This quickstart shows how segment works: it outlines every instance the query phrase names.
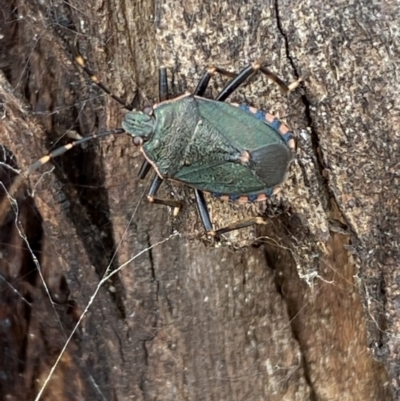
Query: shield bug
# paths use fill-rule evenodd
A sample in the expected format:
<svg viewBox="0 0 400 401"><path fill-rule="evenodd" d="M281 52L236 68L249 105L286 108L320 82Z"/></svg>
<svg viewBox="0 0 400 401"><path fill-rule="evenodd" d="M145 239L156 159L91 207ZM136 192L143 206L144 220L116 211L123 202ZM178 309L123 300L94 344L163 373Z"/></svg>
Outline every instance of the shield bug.
<svg viewBox="0 0 400 401"><path fill-rule="evenodd" d="M168 205L179 209L180 202L159 199L155 197L163 179L174 180L194 188L197 207L206 232L216 235L257 223L260 219L252 219L236 223L217 231L213 230L203 191L209 192L220 199L241 202L261 201L277 192L280 184L284 182L290 164L294 157L295 143L292 132L273 115L246 105L240 105L224 102L235 90L253 74L260 71L278 84L283 92L287 93L297 87L300 80L288 86L260 63L254 63L244 69L225 86L215 100L203 98L211 76L217 73L232 76L229 72L213 66L207 70L193 93L169 100L165 100L141 112L128 112L122 123L123 129L133 137L134 144L140 148L145 158L139 177L144 179L151 166L157 173L153 181L148 194L149 201ZM166 70L161 68L159 80L160 99L168 99L168 90Z"/></svg>
<svg viewBox="0 0 400 401"><path fill-rule="evenodd" d="M285 179L291 162L294 158L295 144L292 132L275 117L268 113L245 104L241 105L224 102L228 97L253 74L260 72L280 86L282 92L288 93L299 85L300 79L288 86L268 69L263 63L253 63L237 74L232 73L217 67L211 67L203 75L193 93L169 99L167 75L165 68L161 68L159 74L159 94L160 102L152 107L146 107L142 112L130 111L125 115L122 124L123 129L118 129L83 138L55 150L34 163L23 176L25 176L53 158L90 139L108 135L126 133L133 137L133 144L139 147L145 158L138 175L140 179L144 179L152 167L156 172L147 196L149 201L173 207L175 216L181 208L181 202L171 199L160 199L155 196L163 180L173 180L189 186L193 188L200 217L207 233L215 236L261 222L256 218L238 222L214 231L203 192L208 192L222 200L235 201L240 203L261 201L277 192ZM228 76L232 79L213 100L204 97L210 78L217 73ZM126 107L125 103L106 88L90 70L81 56L77 55L75 59L96 84Z"/></svg>

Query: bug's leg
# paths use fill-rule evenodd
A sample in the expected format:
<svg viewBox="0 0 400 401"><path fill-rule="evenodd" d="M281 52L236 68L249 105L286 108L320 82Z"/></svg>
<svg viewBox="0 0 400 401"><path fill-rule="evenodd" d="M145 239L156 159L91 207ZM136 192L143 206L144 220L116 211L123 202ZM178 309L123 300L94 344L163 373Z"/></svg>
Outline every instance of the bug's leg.
<svg viewBox="0 0 400 401"><path fill-rule="evenodd" d="M257 72L261 72L277 84L280 88L282 92L286 94L297 88L302 80L301 78L292 83L288 85L278 77L266 68L264 64L256 62L246 67L225 86L216 98L215 100L224 101L243 83L252 75Z"/></svg>
<svg viewBox="0 0 400 401"><path fill-rule="evenodd" d="M215 236L215 232L212 225L204 195L202 191L195 189L195 195L196 203L200 217L206 232L211 235Z"/></svg>
<svg viewBox="0 0 400 401"><path fill-rule="evenodd" d="M159 101L161 102L167 100L169 96L169 92L168 85L166 68L162 66L159 70Z"/></svg>
<svg viewBox="0 0 400 401"><path fill-rule="evenodd" d="M244 228L252 226L256 224L265 224L265 220L260 217L255 217L257 218L252 218L247 220L243 220L238 222L233 223L221 229L216 230L215 233L216 236L219 236L235 230Z"/></svg>
<svg viewBox="0 0 400 401"><path fill-rule="evenodd" d="M236 89L252 75L256 72L255 67L254 69L253 65L250 65L246 67L234 78L225 86L215 99L215 100L220 101L225 101Z"/></svg>
<svg viewBox="0 0 400 401"><path fill-rule="evenodd" d="M271 80L276 83L284 94L288 94L289 93L298 87L303 80L304 77L300 77L295 81L292 82L288 85L275 74L268 69L265 65L266 64L260 64L260 68L259 70Z"/></svg>
<svg viewBox="0 0 400 401"><path fill-rule="evenodd" d="M214 230L209 214L206 202L202 191L195 190L195 197L198 210L201 219L206 232L210 235L217 238L221 235L235 230L244 228L249 227L256 224L265 224L265 220L260 217L257 217L246 220L239 221L229 225L221 229Z"/></svg>
<svg viewBox="0 0 400 401"><path fill-rule="evenodd" d="M174 208L173 215L175 216L179 213L181 206L181 202L175 200L169 199L160 199L155 197L156 194L163 181L164 180L157 175L153 178L153 179L149 190L147 196L148 201L151 203L159 204L169 206Z"/></svg>
<svg viewBox="0 0 400 401"><path fill-rule="evenodd" d="M209 67L200 80L194 92L193 91L193 95L199 96L203 96L208 86L211 77L217 73L224 75L231 78L234 78L238 75L235 73L233 73L218 67L212 66L213 67Z"/></svg>
<svg viewBox="0 0 400 401"><path fill-rule="evenodd" d="M140 178L138 179L144 179L147 175L151 168L151 164L146 160L145 159L142 163L141 167L137 176Z"/></svg>

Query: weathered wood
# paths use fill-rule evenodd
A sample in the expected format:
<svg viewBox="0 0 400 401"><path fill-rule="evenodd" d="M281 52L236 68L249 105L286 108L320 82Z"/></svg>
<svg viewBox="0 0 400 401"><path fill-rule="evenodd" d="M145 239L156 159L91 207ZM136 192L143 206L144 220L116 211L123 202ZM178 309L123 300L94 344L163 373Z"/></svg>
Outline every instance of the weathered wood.
<svg viewBox="0 0 400 401"><path fill-rule="evenodd" d="M282 194L269 204L240 207L210 199L213 222L222 225L235 218L258 214L271 216L265 226L233 233L219 246L202 237L191 190L174 185L164 186L164 197L173 194L186 203L182 214L175 220L166 208L142 201L147 184L135 178L142 159L127 137L110 138L70 152L56 161L54 174L48 166L30 178L30 189L35 188L33 200L20 191L19 221L34 243L36 255L57 308L51 306L39 275L27 272L35 268L11 214L2 230L1 276L32 304L28 306L19 295L2 289L1 326L5 359L0 364L0 393L8 399L34 399L77 319L89 300L111 259L113 269L152 246L120 271L100 291L46 389L41 399L254 400L388 400L399 397L397 344L396 271L399 259L396 240L399 233L397 124L399 117L395 60L399 49L393 38L400 11L394 1L379 7L368 2L327 4L320 2L223 2L169 1L122 3L118 1L84 3L77 1L44 3L2 0L0 65L5 73L0 90L5 117L0 121L0 142L11 151L22 170L52 147L51 142L71 131L84 135L120 125L121 107L106 97L72 64L69 43L76 42L92 67L110 88L129 103L136 92L139 107L157 101L157 69L164 64L174 74L172 88L175 95L194 88L205 66L215 64L236 71L254 59L267 60L273 70L289 82L301 76L307 77L303 88L286 98L259 76L232 97L275 112L299 133L299 154ZM208 95L215 95L224 80L217 78Z"/></svg>

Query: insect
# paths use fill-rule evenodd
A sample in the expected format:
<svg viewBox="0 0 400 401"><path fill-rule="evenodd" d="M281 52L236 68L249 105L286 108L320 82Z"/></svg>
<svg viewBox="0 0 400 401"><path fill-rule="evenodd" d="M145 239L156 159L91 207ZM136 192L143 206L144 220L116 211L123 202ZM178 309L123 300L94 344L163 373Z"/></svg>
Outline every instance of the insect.
<svg viewBox="0 0 400 401"><path fill-rule="evenodd" d="M25 173L20 176L20 181L48 161L89 140L113 134L125 133L132 136L134 145L139 147L145 158L138 174L140 179L144 179L152 168L157 171L147 195L149 202L166 205L174 208L174 216L178 213L181 207L181 202L171 199L161 199L156 197L158 189L164 180L175 180L193 188L200 217L206 232L215 237L232 230L246 227L261 222L257 218L235 223L214 231L203 192L208 192L223 200L237 201L241 203L264 200L278 191L280 185L286 178L289 166L294 157L295 143L293 135L289 128L272 115L244 104L240 105L224 102L228 97L253 74L260 72L280 86L282 92L287 93L299 86L300 79L290 85L286 84L266 68L264 63L252 63L237 74L232 73L217 67L210 67L203 75L193 93L169 99L168 85L166 69L162 67L159 72L159 96L160 102L152 107L146 107L142 112L130 111L124 117L121 128L83 138L61 147L48 154L29 167ZM214 100L203 97L212 76L217 73L230 77L230 81L221 91ZM75 59L96 84L116 100L125 106L124 102L105 87L86 65L84 59L78 54ZM12 185L15 187L21 184L17 181Z"/></svg>

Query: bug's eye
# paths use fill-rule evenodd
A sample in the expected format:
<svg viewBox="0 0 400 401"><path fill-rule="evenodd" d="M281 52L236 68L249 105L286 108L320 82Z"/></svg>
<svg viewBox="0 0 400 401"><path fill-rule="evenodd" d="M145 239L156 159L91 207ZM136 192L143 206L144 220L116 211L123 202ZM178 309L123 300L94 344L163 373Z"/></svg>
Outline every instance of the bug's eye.
<svg viewBox="0 0 400 401"><path fill-rule="evenodd" d="M152 115L153 113L153 107L151 106L147 106L143 109L143 113L147 115Z"/></svg>
<svg viewBox="0 0 400 401"><path fill-rule="evenodd" d="M133 137L133 144L136 146L142 146L143 143L143 139L141 137L135 136L137 137Z"/></svg>

